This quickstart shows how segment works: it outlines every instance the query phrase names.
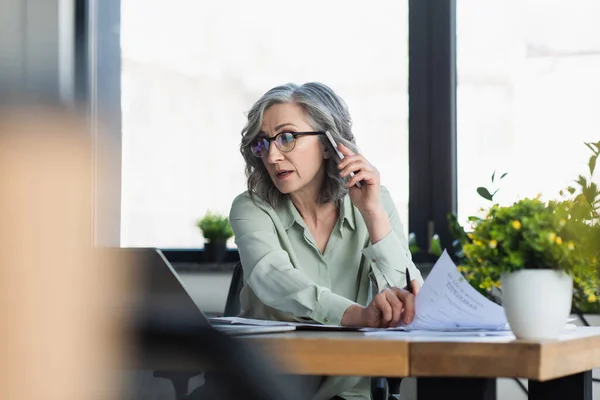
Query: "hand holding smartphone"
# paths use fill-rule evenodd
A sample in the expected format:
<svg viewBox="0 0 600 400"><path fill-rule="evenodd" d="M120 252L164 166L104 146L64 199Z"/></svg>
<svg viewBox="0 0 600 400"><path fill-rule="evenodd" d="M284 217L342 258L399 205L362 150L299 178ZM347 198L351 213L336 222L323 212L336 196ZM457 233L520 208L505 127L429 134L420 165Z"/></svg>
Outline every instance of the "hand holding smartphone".
<svg viewBox="0 0 600 400"><path fill-rule="evenodd" d="M343 154L339 151L337 144L332 136L329 131L326 131L325 133L330 143L338 156L340 161L344 159L345 158ZM362 187L360 182L357 182L356 185L359 189ZM349 176L352 177L354 176L354 172L350 172Z"/></svg>

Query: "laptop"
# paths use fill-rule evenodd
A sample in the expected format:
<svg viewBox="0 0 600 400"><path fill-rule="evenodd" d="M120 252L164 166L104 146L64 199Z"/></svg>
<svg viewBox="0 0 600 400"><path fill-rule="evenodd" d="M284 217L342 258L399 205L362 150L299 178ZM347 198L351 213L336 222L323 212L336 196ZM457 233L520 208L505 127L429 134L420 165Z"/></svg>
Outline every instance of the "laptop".
<svg viewBox="0 0 600 400"><path fill-rule="evenodd" d="M181 279L165 256L160 250L153 248L107 248L109 249L98 249L101 254L107 255L113 259L117 258L119 264L131 271L134 282L133 288L126 298L127 305L132 313L140 315L144 314L151 315L158 313L183 319L188 324L200 327L210 327L229 335L246 335L293 331L296 327L282 325L266 326L219 324L211 322L193 300Z"/></svg>

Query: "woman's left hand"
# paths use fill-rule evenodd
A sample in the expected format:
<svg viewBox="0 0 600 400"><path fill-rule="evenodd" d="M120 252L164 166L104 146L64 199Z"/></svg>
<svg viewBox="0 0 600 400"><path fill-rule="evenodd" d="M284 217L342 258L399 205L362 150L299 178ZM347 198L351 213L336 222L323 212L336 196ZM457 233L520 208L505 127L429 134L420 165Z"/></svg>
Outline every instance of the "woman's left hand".
<svg viewBox="0 0 600 400"><path fill-rule="evenodd" d="M373 165L368 162L364 156L355 153L340 143L338 148L345 158L339 163L338 167L341 178L347 178L352 171L355 175L348 180L346 185L349 189L349 193L353 204L357 207L363 216L380 212L383 208L381 199L380 178L380 173ZM358 182L361 182L361 189L354 185Z"/></svg>

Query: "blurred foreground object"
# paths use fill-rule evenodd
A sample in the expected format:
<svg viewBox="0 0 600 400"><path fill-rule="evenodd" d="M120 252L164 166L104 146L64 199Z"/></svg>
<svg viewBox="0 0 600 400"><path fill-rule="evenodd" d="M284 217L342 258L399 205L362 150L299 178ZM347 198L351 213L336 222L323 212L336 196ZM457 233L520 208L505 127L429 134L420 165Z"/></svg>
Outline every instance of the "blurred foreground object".
<svg viewBox="0 0 600 400"><path fill-rule="evenodd" d="M114 368L120 365L125 350L120 321L126 316L117 314L123 307L114 307L120 300L117 294L124 293L128 281L121 270L99 266L93 255L93 146L84 121L57 108L12 108L0 109L0 318L3 327L0 339L0 399L55 399L65 400L114 399L119 387Z"/></svg>
<svg viewBox="0 0 600 400"><path fill-rule="evenodd" d="M123 372L129 369L153 369L159 366L173 371L190 366L218 372L219 379L201 398L206 399L300 399L292 385L283 385L276 377L277 369L252 347L216 332L208 323L201 325L197 316L169 309L169 302L154 293L147 298L148 262L132 253L94 248L94 186L102 172L94 164L94 147L85 120L58 107L11 107L0 108L0 318L3 327L0 339L0 399L115 400L122 398L127 382L122 382Z"/></svg>

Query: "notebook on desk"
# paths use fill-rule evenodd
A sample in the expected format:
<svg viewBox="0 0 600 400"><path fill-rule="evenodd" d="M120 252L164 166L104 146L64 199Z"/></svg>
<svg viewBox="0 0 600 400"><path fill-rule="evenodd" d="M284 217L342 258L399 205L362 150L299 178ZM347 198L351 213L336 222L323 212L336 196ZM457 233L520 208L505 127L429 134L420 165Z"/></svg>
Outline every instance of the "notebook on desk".
<svg viewBox="0 0 600 400"><path fill-rule="evenodd" d="M98 250L100 255L105 254L111 256L131 272L135 283L135 290L127 294L127 307L134 316L159 314L183 320L188 324L200 327L210 327L221 332L232 335L243 335L294 331L295 327L287 325L255 326L245 325L213 324L196 304L179 276L161 251L153 248L107 248Z"/></svg>

